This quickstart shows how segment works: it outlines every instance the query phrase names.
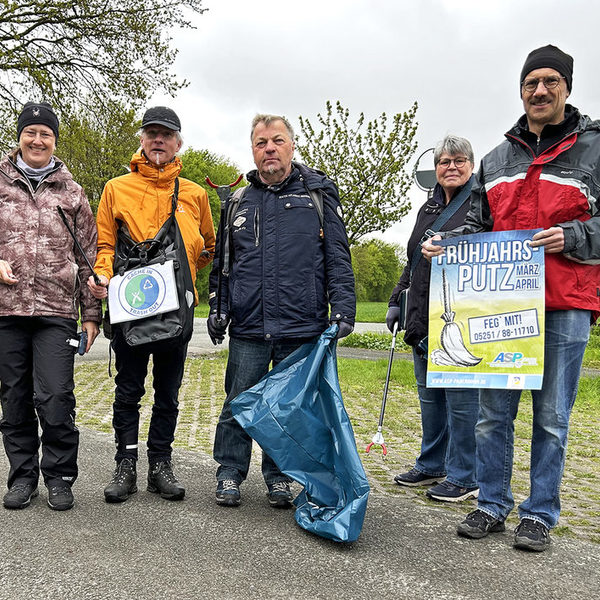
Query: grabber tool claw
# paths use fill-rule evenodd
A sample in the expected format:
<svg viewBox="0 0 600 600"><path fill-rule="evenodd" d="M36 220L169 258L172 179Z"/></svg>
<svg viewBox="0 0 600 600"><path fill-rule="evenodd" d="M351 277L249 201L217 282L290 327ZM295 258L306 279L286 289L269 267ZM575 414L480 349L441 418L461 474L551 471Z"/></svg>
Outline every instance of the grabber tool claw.
<svg viewBox="0 0 600 600"><path fill-rule="evenodd" d="M392 341L390 349L387 372L383 395L377 431L373 437L371 443L368 444L366 448L366 453L370 452L371 448L375 445L381 446L384 459L387 455L387 449L382 432L383 423L388 391L391 372L396 341L396 337L398 332L398 322L395 322L392 334Z"/></svg>

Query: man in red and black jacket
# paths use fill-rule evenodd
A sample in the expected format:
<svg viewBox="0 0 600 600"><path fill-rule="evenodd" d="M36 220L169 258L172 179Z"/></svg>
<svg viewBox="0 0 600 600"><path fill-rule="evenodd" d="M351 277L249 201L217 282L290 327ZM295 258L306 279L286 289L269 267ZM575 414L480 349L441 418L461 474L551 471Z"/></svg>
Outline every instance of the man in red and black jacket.
<svg viewBox="0 0 600 600"><path fill-rule="evenodd" d="M448 233L446 237L480 232L543 228L533 238L532 246L543 246L545 251L545 347L543 388L533 392L533 427L531 447L531 487L529 497L519 505L520 524L515 531L514 547L541 552L550 544L549 530L557 524L560 512L559 491L565 460L570 413L576 396L581 365L591 325L600 314L600 221L598 214L600 191L600 122L594 121L566 103L572 87L573 59L555 46L549 45L535 50L528 55L521 73L520 88L525 113L506 135L506 140L483 158L471 198L471 206L464 225ZM477 445L478 508L457 526L459 535L475 539L504 530L504 522L514 505L510 482L512 472L514 427L521 391L485 389L481 391L479 420L476 429ZM435 237L423 244L423 254L429 258L441 252L440 247L433 244Z"/></svg>

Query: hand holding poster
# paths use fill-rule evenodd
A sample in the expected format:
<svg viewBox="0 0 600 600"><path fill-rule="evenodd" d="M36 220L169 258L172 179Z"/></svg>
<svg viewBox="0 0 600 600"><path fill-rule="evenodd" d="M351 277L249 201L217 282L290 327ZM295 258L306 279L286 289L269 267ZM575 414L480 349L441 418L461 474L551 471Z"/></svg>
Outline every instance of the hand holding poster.
<svg viewBox="0 0 600 600"><path fill-rule="evenodd" d="M429 305L429 349L427 387L541 389L543 375L544 339L544 248L532 248L530 244L533 235L537 230L484 233L447 239L439 242L446 250L444 254L434 258L432 262Z"/></svg>

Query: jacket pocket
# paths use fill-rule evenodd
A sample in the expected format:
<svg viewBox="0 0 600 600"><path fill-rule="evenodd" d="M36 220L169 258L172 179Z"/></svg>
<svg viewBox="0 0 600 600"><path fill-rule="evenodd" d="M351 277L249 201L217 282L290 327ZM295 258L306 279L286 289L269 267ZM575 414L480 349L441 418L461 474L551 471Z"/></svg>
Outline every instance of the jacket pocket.
<svg viewBox="0 0 600 600"><path fill-rule="evenodd" d="M304 235L308 235L319 234L320 224L317 210L308 194L306 195L301 194L299 195L289 196L282 199L283 205L283 211L281 211L280 220L281 229L285 234Z"/></svg>

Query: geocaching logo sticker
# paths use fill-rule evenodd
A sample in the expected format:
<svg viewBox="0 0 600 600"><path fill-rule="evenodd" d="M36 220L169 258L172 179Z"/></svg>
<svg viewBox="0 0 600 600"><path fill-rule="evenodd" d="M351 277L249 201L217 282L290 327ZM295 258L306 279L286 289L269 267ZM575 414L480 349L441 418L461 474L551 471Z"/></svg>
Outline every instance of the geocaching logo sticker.
<svg viewBox="0 0 600 600"><path fill-rule="evenodd" d="M174 274L173 260L161 264L153 264L127 271L122 275L116 275L110 280L109 289L109 311L111 323L116 323L135 320L156 315L180 308Z"/></svg>
<svg viewBox="0 0 600 600"><path fill-rule="evenodd" d="M159 309L165 298L165 282L163 277L157 270L150 267L144 268L126 273L119 287L119 302L122 308L131 315L137 317L143 317L148 316L154 313Z"/></svg>

